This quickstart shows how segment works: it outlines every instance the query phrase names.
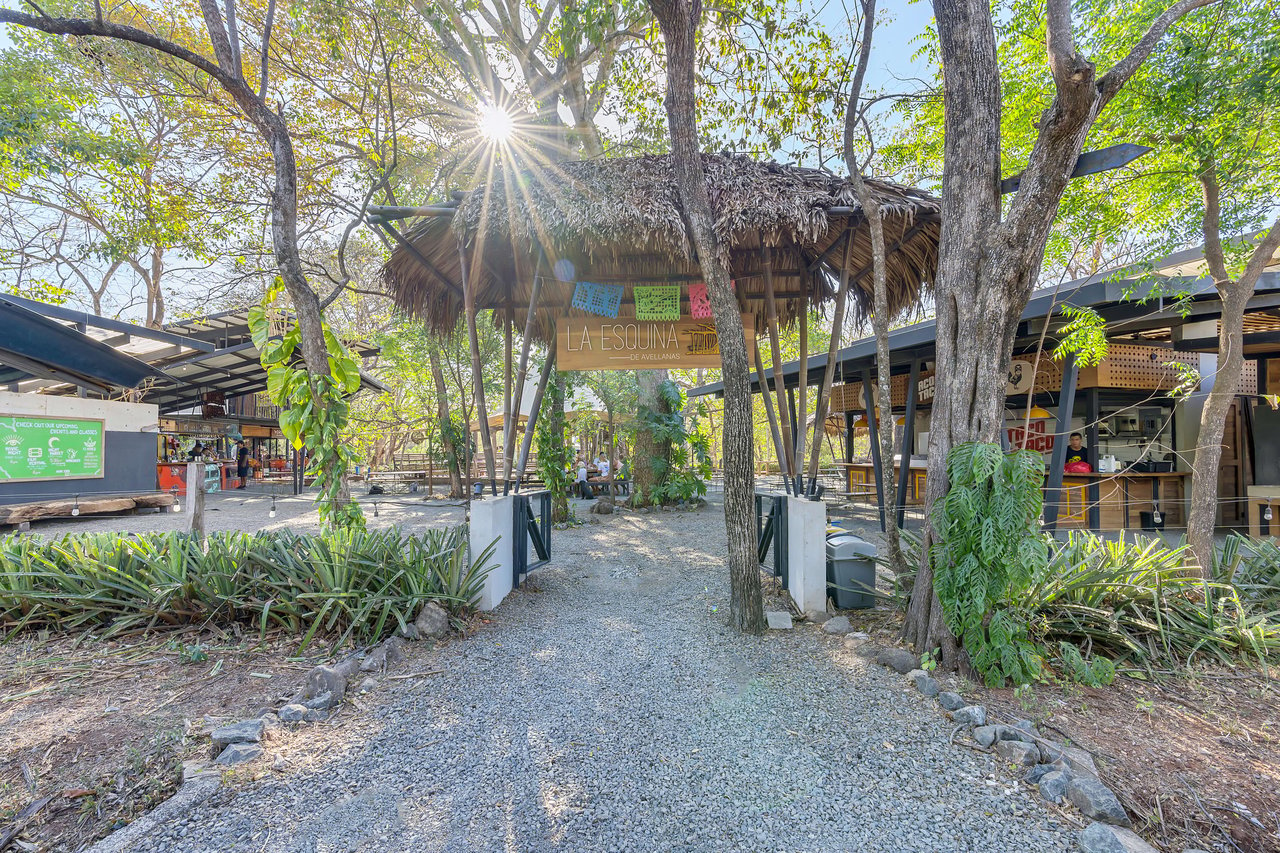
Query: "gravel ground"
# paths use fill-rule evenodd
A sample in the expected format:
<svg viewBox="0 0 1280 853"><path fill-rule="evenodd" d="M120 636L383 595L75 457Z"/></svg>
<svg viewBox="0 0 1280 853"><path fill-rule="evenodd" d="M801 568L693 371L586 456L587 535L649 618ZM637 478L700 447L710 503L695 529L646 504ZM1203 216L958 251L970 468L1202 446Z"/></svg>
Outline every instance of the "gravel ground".
<svg viewBox="0 0 1280 853"><path fill-rule="evenodd" d="M554 562L508 599L479 633L431 653L444 674L420 682L424 687L388 693L357 735L318 766L225 790L133 850L143 851L578 851L1028 851L1068 850L1073 835L989 757L947 744L952 728L933 703L905 688L902 677L867 663L810 625L757 638L737 636L724 624L727 592L722 511L716 504L695 512L620 514L554 536Z"/></svg>
<svg viewBox="0 0 1280 853"><path fill-rule="evenodd" d="M268 517L273 502L270 494L249 489L244 491L215 492L206 495L205 523L207 531L240 530L247 531L291 529L297 532L319 532L319 521L314 502L314 493L276 497L276 518ZM374 516L374 498L360 494L357 499L363 508L369 527L380 528L398 524L406 530L415 532L434 527L453 526L465 522L465 505L442 500L425 500L416 495L381 495L377 501L378 517ZM49 537L78 532L100 532L143 533L185 529L185 514L163 511L158 513L130 515L88 515L66 520L34 522L30 528L32 533Z"/></svg>

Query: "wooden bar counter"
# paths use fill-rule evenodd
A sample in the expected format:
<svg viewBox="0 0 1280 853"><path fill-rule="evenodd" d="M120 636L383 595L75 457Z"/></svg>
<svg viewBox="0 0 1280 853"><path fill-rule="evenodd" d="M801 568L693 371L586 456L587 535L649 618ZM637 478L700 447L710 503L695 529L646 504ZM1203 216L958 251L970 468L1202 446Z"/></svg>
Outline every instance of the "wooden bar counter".
<svg viewBox="0 0 1280 853"><path fill-rule="evenodd" d="M1185 526L1186 483L1191 472L1146 472L1126 470L1112 473L1064 474L1057 527L1067 529L1087 529L1089 525L1089 485L1098 486L1099 530L1141 529L1141 513L1152 511L1153 499L1158 501L1165 527ZM847 496L852 500L875 505L877 501L874 469L871 463L840 463L847 471ZM927 462L914 459L910 462L906 505L920 505L924 498ZM898 465L894 465L894 477L898 477Z"/></svg>

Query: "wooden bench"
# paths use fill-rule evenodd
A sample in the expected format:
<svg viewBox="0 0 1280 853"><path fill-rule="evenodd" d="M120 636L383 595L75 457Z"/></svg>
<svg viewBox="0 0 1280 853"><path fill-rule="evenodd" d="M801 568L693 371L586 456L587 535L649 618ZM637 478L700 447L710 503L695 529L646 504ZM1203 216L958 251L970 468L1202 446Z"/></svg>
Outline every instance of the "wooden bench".
<svg viewBox="0 0 1280 853"><path fill-rule="evenodd" d="M165 492L120 496L85 496L78 499L55 499L47 501L16 504L0 505L0 526L25 528L33 520L72 518L73 509L78 509L80 516L96 514L114 513L170 507L176 502L175 495Z"/></svg>

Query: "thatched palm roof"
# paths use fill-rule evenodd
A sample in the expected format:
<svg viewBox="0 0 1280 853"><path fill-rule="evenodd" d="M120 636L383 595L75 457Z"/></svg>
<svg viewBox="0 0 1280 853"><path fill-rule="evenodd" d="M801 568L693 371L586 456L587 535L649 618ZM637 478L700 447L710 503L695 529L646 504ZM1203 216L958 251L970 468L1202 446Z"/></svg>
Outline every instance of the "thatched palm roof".
<svg viewBox="0 0 1280 853"><path fill-rule="evenodd" d="M452 330L462 309L462 244L480 308L492 308L522 324L535 274L542 277L537 334L549 340L556 317L568 313L574 284L556 280L555 261L565 259L573 263L572 280L626 283L690 282L702 279L689 239L668 155L561 163L544 169L502 173L462 198L451 215L425 217L409 230L384 269L384 282L399 308L422 318L441 333ZM765 329L764 247L769 247L780 322L788 326L811 304L820 305L835 296L835 277L846 266L858 287L850 289L856 310L865 312L871 301L871 240L851 183L826 171L759 162L745 156L706 154L702 157L718 235L744 312L757 315L756 329ZM917 304L922 286L932 281L937 261L939 201L923 191L885 181L869 181L884 213L891 308L896 313ZM620 316L634 316L633 300L628 292ZM845 253L845 230L854 230L852 252Z"/></svg>

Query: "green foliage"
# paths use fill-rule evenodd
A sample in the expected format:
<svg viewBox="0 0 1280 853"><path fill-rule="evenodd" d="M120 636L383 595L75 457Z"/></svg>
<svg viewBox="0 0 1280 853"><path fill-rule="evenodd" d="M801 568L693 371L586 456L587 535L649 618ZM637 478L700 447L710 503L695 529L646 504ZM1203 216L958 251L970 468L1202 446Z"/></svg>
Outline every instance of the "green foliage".
<svg viewBox="0 0 1280 853"><path fill-rule="evenodd" d="M302 346L300 325L290 318L282 336L273 336L271 310L284 286L277 280L260 304L249 309L248 320L253 340L260 350L260 359L267 373L267 391L272 401L281 408L280 429L295 448L308 448L320 494L317 500L321 523L325 528L364 528L364 518L359 506L346 495L345 478L347 466L355 461L355 452L342 435L351 414L347 397L359 390L361 378L358 361L327 326L322 324L329 369L328 375L311 373L300 359Z"/></svg>
<svg viewBox="0 0 1280 853"><path fill-rule="evenodd" d="M972 442L957 445L948 456L949 494L936 506L932 522L938 538L929 555L935 570L935 586L950 630L960 639L989 685L1010 679L1019 684L1038 679L1041 674L1041 653L1028 636L1026 624L1000 607L1014 591L1023 588L1046 562L1046 547L1038 532L1042 509L1043 457L1027 450L1004 454L998 445Z"/></svg>
<svg viewBox="0 0 1280 853"><path fill-rule="evenodd" d="M1221 583L1231 583L1245 602L1259 612L1280 614L1280 545L1272 538L1251 538L1238 534L1233 534L1225 541L1215 569L1215 579Z"/></svg>
<svg viewBox="0 0 1280 853"><path fill-rule="evenodd" d="M274 629L300 636L302 650L318 635L335 638L337 644L374 641L411 622L422 603L432 599L456 610L469 605L483 585L491 553L488 549L468 564L465 526L410 537L396 530L370 531L350 529L305 536L286 531L262 533L221 532L209 535L204 542L183 532L126 536L113 533L68 535L55 541L13 534L0 540L0 622L8 632L39 628L98 632L107 637L134 630L236 622L256 628L261 636Z"/></svg>
<svg viewBox="0 0 1280 853"><path fill-rule="evenodd" d="M674 382L667 380L657 385L658 403L657 407L641 406L639 410L640 428L649 431L657 443L670 443L670 458L635 459L635 465L646 464L652 466L655 484L648 494L641 495L637 489L634 500L641 505L659 505L667 503L691 501L705 496L712 469L710 453L710 438L702 422L706 415L705 405L700 403L689 411L686 419L687 400L682 391Z"/></svg>
<svg viewBox="0 0 1280 853"><path fill-rule="evenodd" d="M554 497L566 496L577 472L572 469L573 459L569 448L563 415L565 399L565 385L568 381L569 374L558 373L554 378L550 378L535 429L535 441L538 473ZM558 521L568 521L569 512L566 501L561 497L559 506L554 508Z"/></svg>
<svg viewBox="0 0 1280 853"><path fill-rule="evenodd" d="M1054 348L1052 356L1055 361L1061 360L1070 355L1074 356L1078 367L1084 368L1096 366L1106 358L1108 350L1105 321L1097 311L1088 306L1077 307L1065 303L1061 308L1061 312L1070 321L1059 331L1060 339L1059 344Z"/></svg>
<svg viewBox="0 0 1280 853"><path fill-rule="evenodd" d="M1090 532L1072 531L1064 542L1053 543L1050 557L1029 585L1015 594L1009 603L1033 626L1037 637L1091 650L1096 668L1099 655L1109 657L1117 664L1146 673L1180 669L1199 659L1230 665L1246 659L1265 661L1280 651L1280 625L1270 616L1251 611L1241 593L1227 581L1206 581L1186 570L1191 558L1185 545L1169 549L1160 541L1136 537L1133 542L1110 541Z"/></svg>

